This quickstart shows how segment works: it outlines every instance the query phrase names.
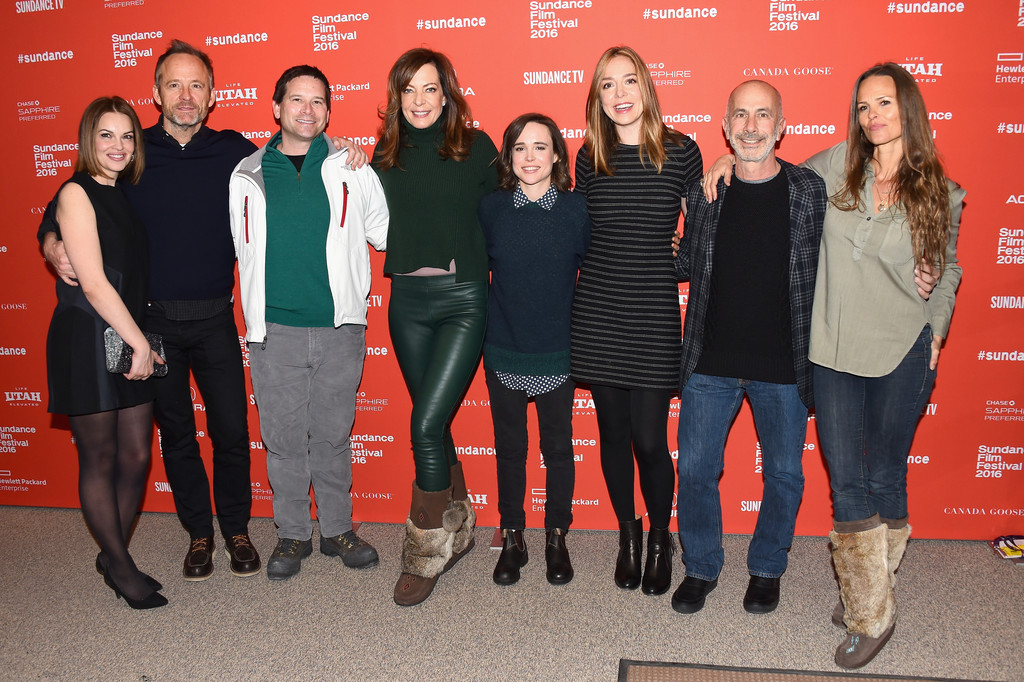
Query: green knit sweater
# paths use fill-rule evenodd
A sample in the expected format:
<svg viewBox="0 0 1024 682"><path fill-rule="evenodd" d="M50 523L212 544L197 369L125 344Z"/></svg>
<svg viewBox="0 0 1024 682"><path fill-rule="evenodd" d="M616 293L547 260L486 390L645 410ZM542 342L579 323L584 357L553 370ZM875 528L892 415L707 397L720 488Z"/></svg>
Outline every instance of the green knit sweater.
<svg viewBox="0 0 1024 682"><path fill-rule="evenodd" d="M440 119L427 129L419 130L403 122L403 143L410 145L401 149L398 166L383 172L374 164L384 188L390 214L387 254L384 267L385 274L408 273L423 267L447 269L454 258L456 265L456 279L460 282L488 280L488 266L482 231L476 214L480 198L497 187L496 149L490 138L480 130L476 132L469 158L460 162L440 157L437 150L441 131ZM374 161L378 159L379 150L375 150Z"/></svg>

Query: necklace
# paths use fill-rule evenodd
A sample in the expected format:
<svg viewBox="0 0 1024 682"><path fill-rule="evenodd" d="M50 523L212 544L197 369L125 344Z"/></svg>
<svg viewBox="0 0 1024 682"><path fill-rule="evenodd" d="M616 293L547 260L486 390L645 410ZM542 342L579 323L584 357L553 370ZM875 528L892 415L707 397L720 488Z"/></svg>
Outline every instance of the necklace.
<svg viewBox="0 0 1024 682"><path fill-rule="evenodd" d="M892 192L891 187L892 178L890 177L883 181L877 179L874 185L874 190L878 197L878 212L882 212L892 205L890 201Z"/></svg>

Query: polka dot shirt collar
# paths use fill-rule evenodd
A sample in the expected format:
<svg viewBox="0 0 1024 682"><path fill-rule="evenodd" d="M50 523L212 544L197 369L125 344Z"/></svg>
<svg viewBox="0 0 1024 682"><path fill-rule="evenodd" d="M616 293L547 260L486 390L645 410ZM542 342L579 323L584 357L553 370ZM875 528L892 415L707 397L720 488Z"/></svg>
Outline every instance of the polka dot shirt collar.
<svg viewBox="0 0 1024 682"><path fill-rule="evenodd" d="M552 184L546 192L536 202L532 202L525 194L522 189L521 185L517 185L513 197L514 208L518 209L530 203L535 203L545 210L551 210L557 198L558 193L556 187Z"/></svg>

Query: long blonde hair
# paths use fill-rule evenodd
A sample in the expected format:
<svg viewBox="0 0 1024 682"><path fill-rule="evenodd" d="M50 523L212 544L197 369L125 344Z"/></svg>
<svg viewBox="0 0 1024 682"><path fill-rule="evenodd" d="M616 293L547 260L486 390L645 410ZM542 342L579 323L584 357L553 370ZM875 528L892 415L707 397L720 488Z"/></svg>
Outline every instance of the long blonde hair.
<svg viewBox="0 0 1024 682"><path fill-rule="evenodd" d="M650 161L660 173L667 158L665 147L670 144L681 147L691 142L688 138L664 125L660 106L650 73L645 63L636 51L627 46L616 46L608 49L601 56L594 70L586 107L587 129L584 147L596 174L613 175L614 169L610 163L618 141L615 125L603 110L600 98L600 84L608 64L614 58L620 56L630 59L638 78L643 108L639 149L640 162Z"/></svg>

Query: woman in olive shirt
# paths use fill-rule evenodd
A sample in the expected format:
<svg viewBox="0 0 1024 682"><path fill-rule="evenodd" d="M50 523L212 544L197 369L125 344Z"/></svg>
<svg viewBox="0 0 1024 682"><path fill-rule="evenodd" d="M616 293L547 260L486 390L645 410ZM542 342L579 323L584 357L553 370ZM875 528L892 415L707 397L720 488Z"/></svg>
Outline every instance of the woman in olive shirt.
<svg viewBox="0 0 1024 682"><path fill-rule="evenodd" d="M475 518L451 433L451 420L479 362L486 321L488 262L477 211L480 198L497 187L496 147L486 134L468 127L469 108L459 89L454 67L445 55L419 47L403 54L392 67L388 81L388 102L384 111L373 161L387 197L390 213L389 242L384 269L392 281L388 320L393 346L413 403L410 430L416 472L400 575L393 597L399 605L412 605L427 599L439 575L472 548Z"/></svg>
<svg viewBox="0 0 1024 682"><path fill-rule="evenodd" d="M825 220L813 308L809 357L813 364L818 434L830 472L834 511L833 558L840 581L843 609L837 608L834 618L848 630L834 657L843 668L858 668L872 659L890 637L895 623L894 576L909 538L906 480L907 458L920 415L928 401L935 379L939 350L948 330L962 269L957 264L956 241L965 190L947 179L936 153L923 99L913 77L897 64L877 64L860 76L853 91L847 142L813 156L806 164L824 177L831 200ZM914 279L917 264L930 265L941 277L927 302L919 296Z"/></svg>

